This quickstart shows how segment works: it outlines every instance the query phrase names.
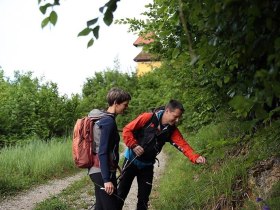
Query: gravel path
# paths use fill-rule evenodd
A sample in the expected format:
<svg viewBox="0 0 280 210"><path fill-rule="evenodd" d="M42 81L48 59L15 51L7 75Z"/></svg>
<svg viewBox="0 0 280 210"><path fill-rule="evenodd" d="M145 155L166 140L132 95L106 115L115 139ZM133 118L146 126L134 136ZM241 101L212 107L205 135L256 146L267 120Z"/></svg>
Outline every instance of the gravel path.
<svg viewBox="0 0 280 210"><path fill-rule="evenodd" d="M3 210L20 210L18 209L30 210L34 208L36 204L50 197L60 193L61 191L74 182L81 179L82 177L86 175L84 172L82 172L75 175L76 176L67 177L63 179L57 180L53 180L45 185L41 185L26 192L21 193L18 195L14 197L7 199L0 203L0 209Z"/></svg>
<svg viewBox="0 0 280 210"><path fill-rule="evenodd" d="M80 180L84 176L88 176L84 171L74 176L59 180L53 180L49 183L37 187L26 192L21 193L18 195L11 198L7 199L0 203L0 210L31 210L35 207L36 203L41 202L48 198L60 193L64 189L76 181ZM130 210L136 208L137 196L137 184L135 179L129 194L125 202L123 210ZM155 165L154 183L156 182L162 173L165 166L165 161L166 157L164 153L162 152L157 156L160 161L160 167L157 167L157 163Z"/></svg>
<svg viewBox="0 0 280 210"><path fill-rule="evenodd" d="M134 180L128 196L126 200L124 205L123 210L129 210L136 209L137 199L137 182L135 178ZM157 162L154 166L154 177L153 186L155 186L155 185L159 179L159 178L162 174L164 170L166 161L166 156L162 151L157 157L159 160L160 166L159 168Z"/></svg>

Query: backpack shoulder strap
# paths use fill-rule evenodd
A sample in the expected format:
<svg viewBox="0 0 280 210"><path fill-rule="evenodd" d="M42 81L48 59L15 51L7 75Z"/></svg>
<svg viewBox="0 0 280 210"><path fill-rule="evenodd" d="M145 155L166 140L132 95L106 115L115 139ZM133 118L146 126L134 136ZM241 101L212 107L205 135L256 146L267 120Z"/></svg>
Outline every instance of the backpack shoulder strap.
<svg viewBox="0 0 280 210"><path fill-rule="evenodd" d="M158 126L159 122L155 113L153 112L152 116L151 117L146 123L144 126L144 128L146 128L150 126L151 124L155 124L153 125Z"/></svg>
<svg viewBox="0 0 280 210"><path fill-rule="evenodd" d="M151 108L150 111L152 112L152 116L150 120L146 123L144 127L148 127L151 123L154 123L157 127L160 121L161 117L161 115L159 118L158 113L160 111L165 110L165 106L161 106L156 108Z"/></svg>

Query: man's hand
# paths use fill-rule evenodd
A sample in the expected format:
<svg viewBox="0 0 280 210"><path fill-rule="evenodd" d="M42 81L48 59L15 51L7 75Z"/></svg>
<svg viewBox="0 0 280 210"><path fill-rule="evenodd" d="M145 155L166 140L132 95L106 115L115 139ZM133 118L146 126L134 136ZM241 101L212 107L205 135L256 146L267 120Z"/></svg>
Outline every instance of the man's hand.
<svg viewBox="0 0 280 210"><path fill-rule="evenodd" d="M112 182L108 182L104 183L104 189L106 193L110 195L113 194L115 188Z"/></svg>
<svg viewBox="0 0 280 210"><path fill-rule="evenodd" d="M137 146L133 148L133 150L137 156L141 156L144 152L144 150L141 146L137 145Z"/></svg>
<svg viewBox="0 0 280 210"><path fill-rule="evenodd" d="M206 161L205 157L201 156L199 156L196 160L195 162L199 164L205 164L206 162Z"/></svg>

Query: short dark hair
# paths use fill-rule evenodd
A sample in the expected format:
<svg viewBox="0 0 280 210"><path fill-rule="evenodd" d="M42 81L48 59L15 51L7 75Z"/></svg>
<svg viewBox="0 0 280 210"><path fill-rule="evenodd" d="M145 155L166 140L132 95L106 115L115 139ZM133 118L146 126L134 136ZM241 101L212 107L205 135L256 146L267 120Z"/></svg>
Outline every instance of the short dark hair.
<svg viewBox="0 0 280 210"><path fill-rule="evenodd" d="M131 97L129 93L119 88L115 87L110 89L107 95L107 101L109 106L111 106L115 103L120 104L126 101L132 100L131 99Z"/></svg>
<svg viewBox="0 0 280 210"><path fill-rule="evenodd" d="M181 110L182 114L185 110L181 102L180 102L176 100L172 99L166 104L165 109L167 109L167 108L173 111L176 109L177 109Z"/></svg>

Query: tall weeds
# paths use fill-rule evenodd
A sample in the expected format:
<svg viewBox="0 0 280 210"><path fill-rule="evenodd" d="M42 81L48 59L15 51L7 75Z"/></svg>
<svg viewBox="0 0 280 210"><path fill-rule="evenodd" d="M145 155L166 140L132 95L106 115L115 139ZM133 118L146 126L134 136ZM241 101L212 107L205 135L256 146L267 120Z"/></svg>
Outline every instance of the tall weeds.
<svg viewBox="0 0 280 210"><path fill-rule="evenodd" d="M10 147L6 147L0 150L0 195L13 194L18 191L29 188L34 184L42 183L46 180L67 175L68 175L74 171L76 171L72 160L71 147L71 141L67 140L69 141L58 139L54 139L48 142L38 141L34 141L26 145L20 146Z"/></svg>
<svg viewBox="0 0 280 210"><path fill-rule="evenodd" d="M245 132L244 127L248 125L246 122L232 122L224 122L220 124L213 124L204 127L193 136L188 138L191 145L201 154L206 156L207 160L207 165L197 165L191 164L186 157L173 148L169 147L165 147L165 151L169 157L166 169L164 175L161 179L156 193L152 194L151 200L152 208L164 210L175 209L202 210L211 209L248 209L250 204L250 209L257 209L257 205L255 201L250 198L250 189L248 189L248 170L259 161L274 155L279 157L279 135L280 121L276 122L270 127L258 130L255 134ZM275 192L275 196L271 196L267 201L269 205L278 209L279 205L274 202L275 198L279 198L279 194Z"/></svg>

